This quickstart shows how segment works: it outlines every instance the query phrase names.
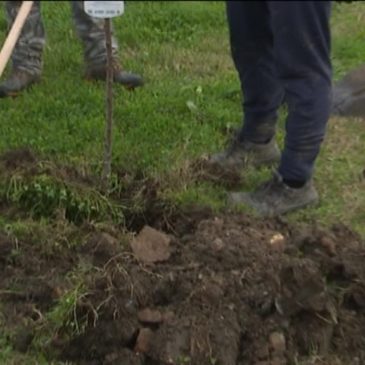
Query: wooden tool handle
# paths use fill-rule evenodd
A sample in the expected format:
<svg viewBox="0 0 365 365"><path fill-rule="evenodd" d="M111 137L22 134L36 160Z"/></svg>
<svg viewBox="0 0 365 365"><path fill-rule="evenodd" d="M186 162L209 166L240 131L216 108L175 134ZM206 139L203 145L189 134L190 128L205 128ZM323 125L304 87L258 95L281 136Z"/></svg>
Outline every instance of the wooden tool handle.
<svg viewBox="0 0 365 365"><path fill-rule="evenodd" d="M34 1L23 1L16 18L2 48L0 54L0 78L2 74L12 53L20 34L26 20L31 10Z"/></svg>

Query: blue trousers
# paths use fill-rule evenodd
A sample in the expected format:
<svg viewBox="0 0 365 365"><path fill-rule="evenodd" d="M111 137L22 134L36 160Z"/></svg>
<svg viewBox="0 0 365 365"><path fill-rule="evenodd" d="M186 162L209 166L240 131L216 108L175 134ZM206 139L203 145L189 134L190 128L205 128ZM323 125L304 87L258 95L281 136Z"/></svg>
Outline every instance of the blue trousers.
<svg viewBox="0 0 365 365"><path fill-rule="evenodd" d="M226 1L232 56L240 78L243 97L244 120L240 136L241 140L263 143L274 137L278 109L284 101L288 107L288 117L286 123L285 145L278 171L284 179L303 181L309 180L313 173L314 164L319 152L324 136L330 112L332 71L330 57L330 34L329 23L331 7L331 1Z"/></svg>

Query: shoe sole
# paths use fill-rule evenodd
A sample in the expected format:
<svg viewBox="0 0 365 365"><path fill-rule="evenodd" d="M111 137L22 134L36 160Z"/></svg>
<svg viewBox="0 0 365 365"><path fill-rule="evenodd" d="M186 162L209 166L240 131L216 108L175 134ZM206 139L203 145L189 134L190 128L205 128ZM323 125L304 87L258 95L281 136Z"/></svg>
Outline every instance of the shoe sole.
<svg viewBox="0 0 365 365"><path fill-rule="evenodd" d="M253 207L252 207L261 217L266 218L272 218L285 215L289 213L292 213L301 209L313 207L319 204L319 199L317 199L315 200L297 205L294 207L275 213L269 213L261 212Z"/></svg>
<svg viewBox="0 0 365 365"><path fill-rule="evenodd" d="M304 208L308 208L313 207L319 204L319 199L318 197L308 202L304 202L291 208L281 211L275 213L267 212L267 210L262 210L254 203L250 197L250 193L243 193L238 201L232 198L232 193L228 195L227 202L228 207L234 207L245 206L257 213L260 217L265 218L271 218L287 214Z"/></svg>

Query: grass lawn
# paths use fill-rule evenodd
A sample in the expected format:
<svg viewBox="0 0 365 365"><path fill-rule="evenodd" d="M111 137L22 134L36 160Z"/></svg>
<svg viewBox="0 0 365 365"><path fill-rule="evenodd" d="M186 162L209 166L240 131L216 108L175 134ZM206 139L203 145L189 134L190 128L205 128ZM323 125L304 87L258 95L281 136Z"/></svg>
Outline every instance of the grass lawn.
<svg viewBox="0 0 365 365"><path fill-rule="evenodd" d="M196 1L150 2L126 2L126 14L114 21L115 34L120 44L120 52L124 68L142 74L146 80L145 87L130 93L118 86L114 87L114 120L113 171L122 171L136 175L142 172L146 179L158 181L158 197L179 206L195 203L210 206L218 210L225 209L225 188L209 182L196 180L190 168L190 163L200 157L222 149L226 143L227 131L239 124L242 117L239 82L230 55L224 3ZM46 162L72 166L80 171L100 173L103 151L105 87L103 83L87 83L82 79L83 65L82 47L73 30L70 7L67 1L53 2L43 1L42 10L47 36L47 44L44 55L44 70L42 83L15 99L0 99L0 153L17 148L29 147ZM332 118L329 123L328 132L316 169L315 181L322 198L319 206L288 215L290 221L316 221L326 225L345 223L365 237L365 181L363 173L365 168L365 120ZM332 54L335 78L339 78L352 68L365 62L365 2L355 2L351 4L334 4L332 21L333 37ZM269 171L248 169L243 180L242 189L252 189L269 175ZM1 229L27 231L28 218L20 219L5 215L0 218ZM1 199L9 198L9 190L14 201L19 201L16 189L26 189L22 186L14 187L12 178L0 182ZM5 344L2 349L0 325L0 364L17 364L21 362ZM0 16L0 44L5 38L6 24L2 10ZM278 137L282 144L285 115L283 111L280 119ZM23 359L24 364L43 363L39 357ZM47 194L48 180L43 180L40 195ZM85 191L86 201L93 201L94 191ZM35 202L28 197L29 214ZM43 218L42 225L52 224L52 219ZM25 198L28 193L17 190ZM35 189L27 192L33 196Z"/></svg>
<svg viewBox="0 0 365 365"><path fill-rule="evenodd" d="M146 86L132 94L115 86L115 123L113 160L116 167L131 171L140 171L168 182L159 193L181 203L198 200L218 208L224 207L224 190L208 183L193 183L184 167L188 161L221 149L226 141L225 130L240 124L241 116L239 83L230 57L224 6L224 2L127 2L125 15L115 20L115 32L120 45L124 68L143 74L147 81ZM64 161L88 169L100 169L103 149L104 119L104 84L87 84L82 78L83 63L81 46L73 31L69 5L65 2L52 3L42 2L42 8L48 41L44 57L44 71L42 83L17 99L1 101L1 130L0 151L28 145L47 159ZM365 125L363 120L332 119L322 153L317 165L316 182L322 197L321 206L288 216L294 219L313 219L328 223L339 221L344 222L365 233L362 223L365 216L365 192L361 175L365 165L363 146L365 135ZM364 3L358 2L350 5L335 4L332 18L333 34L333 62L336 79L365 60ZM251 188L266 176L267 172L248 171L243 188ZM281 119L278 138L282 141L284 114ZM1 41L5 35L5 20L2 21Z"/></svg>

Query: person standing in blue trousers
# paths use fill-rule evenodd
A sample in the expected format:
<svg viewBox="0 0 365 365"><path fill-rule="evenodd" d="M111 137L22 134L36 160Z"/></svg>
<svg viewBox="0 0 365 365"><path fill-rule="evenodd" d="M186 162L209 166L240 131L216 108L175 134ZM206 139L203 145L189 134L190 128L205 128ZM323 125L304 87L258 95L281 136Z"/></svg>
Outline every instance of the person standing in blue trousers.
<svg viewBox="0 0 365 365"><path fill-rule="evenodd" d="M315 162L320 150L330 113L332 70L330 56L330 25L331 1L227 1L226 5L230 36L231 52L240 80L243 96L244 122L228 149L211 157L211 162L226 168L242 168L250 163L256 166L278 164L272 178L253 192L231 193L229 197L231 204L247 204L263 216L275 216L317 202L318 194L313 185L312 179ZM284 103L288 106L288 116L286 122L286 133L284 149L281 153L275 141L275 129L278 108Z"/></svg>

